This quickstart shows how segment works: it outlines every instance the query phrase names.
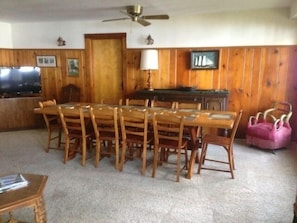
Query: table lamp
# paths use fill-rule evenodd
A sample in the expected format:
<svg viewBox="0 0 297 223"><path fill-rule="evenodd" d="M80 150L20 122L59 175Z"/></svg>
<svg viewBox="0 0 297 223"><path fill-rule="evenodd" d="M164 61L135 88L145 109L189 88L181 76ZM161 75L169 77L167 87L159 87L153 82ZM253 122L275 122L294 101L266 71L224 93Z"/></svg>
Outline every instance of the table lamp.
<svg viewBox="0 0 297 223"><path fill-rule="evenodd" d="M152 86L152 82L151 73L152 70L157 70L158 68L158 51L154 49L146 49L141 51L141 57L140 70L148 70L147 89L147 90L152 91L154 90Z"/></svg>

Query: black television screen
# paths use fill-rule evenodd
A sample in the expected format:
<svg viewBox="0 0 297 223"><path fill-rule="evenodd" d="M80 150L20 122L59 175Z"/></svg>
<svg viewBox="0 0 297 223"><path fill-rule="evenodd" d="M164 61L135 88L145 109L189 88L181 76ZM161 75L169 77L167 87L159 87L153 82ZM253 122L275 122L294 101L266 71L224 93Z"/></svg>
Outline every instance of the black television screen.
<svg viewBox="0 0 297 223"><path fill-rule="evenodd" d="M40 67L25 66L21 66L23 67L0 67L0 94L3 95L7 94L10 95L18 95L27 94L25 95L32 94L41 93Z"/></svg>

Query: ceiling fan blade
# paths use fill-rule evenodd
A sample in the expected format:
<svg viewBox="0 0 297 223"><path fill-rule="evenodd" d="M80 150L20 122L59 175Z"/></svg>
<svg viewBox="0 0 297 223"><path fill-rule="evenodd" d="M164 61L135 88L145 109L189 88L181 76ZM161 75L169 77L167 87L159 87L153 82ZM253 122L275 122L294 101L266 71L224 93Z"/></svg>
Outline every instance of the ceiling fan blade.
<svg viewBox="0 0 297 223"><path fill-rule="evenodd" d="M165 14L163 15L152 15L142 16L143 19L169 19L169 16Z"/></svg>
<svg viewBox="0 0 297 223"><path fill-rule="evenodd" d="M130 18L118 18L116 19L112 19L102 20L102 22L109 22L113 21L126 20L130 20Z"/></svg>
<svg viewBox="0 0 297 223"><path fill-rule="evenodd" d="M124 11L120 11L121 13L130 17L130 18L134 18L132 17L134 16Z"/></svg>
<svg viewBox="0 0 297 223"><path fill-rule="evenodd" d="M140 17L138 17L136 21L141 24L141 25L146 26L150 25L151 23L147 21Z"/></svg>

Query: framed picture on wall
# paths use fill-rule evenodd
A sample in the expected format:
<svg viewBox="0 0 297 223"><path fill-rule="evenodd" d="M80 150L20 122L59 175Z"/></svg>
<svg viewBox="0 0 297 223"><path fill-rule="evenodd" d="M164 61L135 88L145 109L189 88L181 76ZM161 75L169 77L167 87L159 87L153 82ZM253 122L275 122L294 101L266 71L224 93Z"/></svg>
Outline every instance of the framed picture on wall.
<svg viewBox="0 0 297 223"><path fill-rule="evenodd" d="M193 69L216 69L218 68L219 54L219 50L214 50L210 51L195 51L191 52L191 63L190 68Z"/></svg>
<svg viewBox="0 0 297 223"><path fill-rule="evenodd" d="M56 67L56 57L54 56L36 56L36 65L39 67Z"/></svg>
<svg viewBox="0 0 297 223"><path fill-rule="evenodd" d="M79 76L79 60L77 59L67 59L67 66L68 76L77 77Z"/></svg>

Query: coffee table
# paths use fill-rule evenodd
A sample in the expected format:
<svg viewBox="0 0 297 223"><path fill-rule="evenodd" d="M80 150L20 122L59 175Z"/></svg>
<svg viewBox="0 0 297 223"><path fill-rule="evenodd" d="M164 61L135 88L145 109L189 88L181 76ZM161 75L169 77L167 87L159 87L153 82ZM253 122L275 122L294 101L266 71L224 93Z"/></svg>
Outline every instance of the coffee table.
<svg viewBox="0 0 297 223"><path fill-rule="evenodd" d="M45 205L43 197L43 192L48 176L44 175L28 174L22 173L23 177L30 183L26 187L19 189L11 191L3 192L5 193L0 194L0 223L1 223L1 216L5 213L9 212L10 218L9 223L17 222L12 216L12 211L19 208L26 207L33 207L35 214L35 223L46 223L46 214Z"/></svg>

